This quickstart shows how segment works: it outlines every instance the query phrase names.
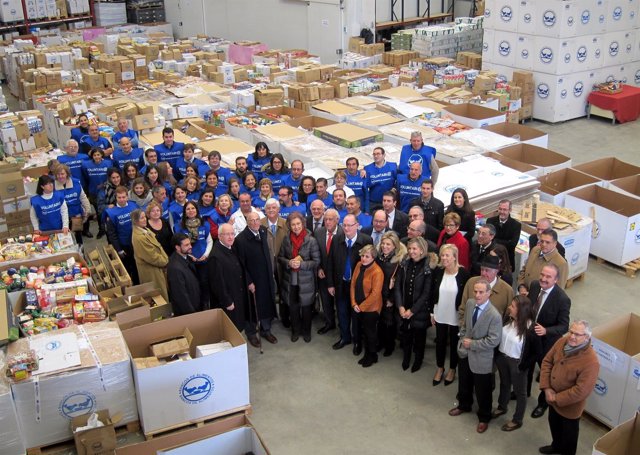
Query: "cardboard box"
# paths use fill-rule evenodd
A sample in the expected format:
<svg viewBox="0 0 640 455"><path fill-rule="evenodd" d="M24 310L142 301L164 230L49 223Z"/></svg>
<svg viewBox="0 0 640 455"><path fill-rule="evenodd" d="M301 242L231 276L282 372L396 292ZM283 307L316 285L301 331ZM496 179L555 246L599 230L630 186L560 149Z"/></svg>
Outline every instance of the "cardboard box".
<svg viewBox="0 0 640 455"><path fill-rule="evenodd" d="M632 356L640 353L640 316L630 313L593 328L592 343L600 364L600 370L594 391L587 400L586 411L595 418L611 428L617 426L620 422L620 415Z"/></svg>
<svg viewBox="0 0 640 455"><path fill-rule="evenodd" d="M254 90L255 104L261 106L281 106L284 102L284 90L280 88L276 89L270 89Z"/></svg>
<svg viewBox="0 0 640 455"><path fill-rule="evenodd" d="M152 129L156 127L156 123L154 114L144 114L140 115L137 115L132 118L132 128L138 131L148 129Z"/></svg>
<svg viewBox="0 0 640 455"><path fill-rule="evenodd" d="M592 455L634 455L640 445L640 413L636 413L633 417L617 426L600 438L594 443Z"/></svg>
<svg viewBox="0 0 640 455"><path fill-rule="evenodd" d="M98 413L98 419L104 426L76 432L77 428L86 426L92 413L90 413L80 416L74 417L71 422L71 428L74 435L74 439L77 455L99 455L111 453L116 449L116 441L115 424L119 422L119 416L112 420L108 410L99 410L94 413Z"/></svg>
<svg viewBox="0 0 640 455"><path fill-rule="evenodd" d="M379 132L349 124L336 124L317 128L314 131L314 135L334 144L344 147L349 148L359 147L383 140L383 134Z"/></svg>
<svg viewBox="0 0 640 455"><path fill-rule="evenodd" d="M618 179L612 180L609 185L609 189L620 192L627 195L635 197L640 198L640 175L631 176Z"/></svg>
<svg viewBox="0 0 640 455"><path fill-rule="evenodd" d="M300 117L292 119L287 122L292 126L305 129L312 132L315 128L337 124L339 122L325 118L316 116L312 116L305 112L308 115L305 117Z"/></svg>
<svg viewBox="0 0 640 455"><path fill-rule="evenodd" d="M252 426L245 426L230 431L171 449L162 451L163 454L170 455L226 455L230 453L242 453L258 455L268 455L269 453L264 444L255 430Z"/></svg>
<svg viewBox="0 0 640 455"><path fill-rule="evenodd" d="M337 101L327 101L314 105L311 109L311 114L338 122L344 122L354 115L362 113L363 111L339 102Z"/></svg>
<svg viewBox="0 0 640 455"><path fill-rule="evenodd" d="M482 128L504 136L513 138L518 140L519 142L545 148L548 146L548 133L538 130L534 128L518 124L504 123L499 123L497 124L489 125Z"/></svg>
<svg viewBox="0 0 640 455"><path fill-rule="evenodd" d="M591 254L617 265L621 266L640 257L640 209L640 200L596 185L592 185L569 193L565 196L565 207L573 209L594 219L595 226L590 250Z"/></svg>
<svg viewBox="0 0 640 455"><path fill-rule="evenodd" d="M152 355L159 359L166 359L180 354L189 353L191 344L194 338L188 328L185 328L182 335L169 337L168 339L151 344L150 349Z"/></svg>
<svg viewBox="0 0 640 455"><path fill-rule="evenodd" d="M194 337L190 348L191 360L170 363L150 368L134 368L135 388L141 422L145 435L200 419L223 415L249 408L249 384L246 341L221 309L216 309L161 321L122 331L123 335L133 359L147 357L151 345L168 337L181 336L187 328ZM219 342L223 339L232 343L233 348L210 356L195 358L195 346Z"/></svg>
<svg viewBox="0 0 640 455"><path fill-rule="evenodd" d="M599 179L571 168L565 168L537 178L541 182L540 191L540 197L542 201L549 202L562 207L564 206L565 198L566 194L574 190L590 185L600 183Z"/></svg>
<svg viewBox="0 0 640 455"><path fill-rule="evenodd" d="M443 110L443 114L462 124L475 128L480 128L485 126L506 122L506 116L498 111L477 105L473 104L460 104L447 106Z"/></svg>
<svg viewBox="0 0 640 455"><path fill-rule="evenodd" d="M12 396L10 386L3 377L0 381L0 441L2 441L2 454L22 454L26 453L20 428L14 401Z"/></svg>
<svg viewBox="0 0 640 455"><path fill-rule="evenodd" d="M18 197L25 195L22 173L18 172L8 172L0 174L0 199L6 199Z"/></svg>
<svg viewBox="0 0 640 455"><path fill-rule="evenodd" d="M135 401L130 359L120 330L114 322L105 322L98 324L87 324L80 326L73 326L53 332L36 335L53 341L61 334L74 333L79 341L81 366L52 373L39 375L38 387L34 386L34 378L11 384L21 428L28 428L29 432L22 434L25 447L39 447L73 439L69 421L75 417L101 409L108 409L115 414L122 414L122 424L138 420L138 413ZM13 355L29 348L29 339L22 338L8 346L8 354ZM92 349L101 365L97 365Z"/></svg>
<svg viewBox="0 0 640 455"><path fill-rule="evenodd" d="M498 149L498 153L515 160L530 164L538 168L539 176L547 174L571 166L571 158L548 149L527 144L518 144Z"/></svg>
<svg viewBox="0 0 640 455"><path fill-rule="evenodd" d="M285 141L303 137L307 135L307 132L294 127L287 123L277 123L258 127L252 131L252 142L254 145L260 142L265 142L272 153L282 153L280 144Z"/></svg>
<svg viewBox="0 0 640 455"><path fill-rule="evenodd" d="M290 107L283 106L281 107L274 107L260 110L260 113L267 116L272 117L279 121L288 122L299 118L310 117L310 115L308 112Z"/></svg>
<svg viewBox="0 0 640 455"><path fill-rule="evenodd" d="M609 181L621 178L640 174L640 167L628 163L613 157L608 157L595 160L575 166L574 169L575 169L603 180L602 186L607 187L609 186Z"/></svg>
<svg viewBox="0 0 640 455"><path fill-rule="evenodd" d="M627 375L627 382L621 411L619 421L623 422L633 417L637 412L640 412L640 354L638 354L631 358L629 371Z"/></svg>

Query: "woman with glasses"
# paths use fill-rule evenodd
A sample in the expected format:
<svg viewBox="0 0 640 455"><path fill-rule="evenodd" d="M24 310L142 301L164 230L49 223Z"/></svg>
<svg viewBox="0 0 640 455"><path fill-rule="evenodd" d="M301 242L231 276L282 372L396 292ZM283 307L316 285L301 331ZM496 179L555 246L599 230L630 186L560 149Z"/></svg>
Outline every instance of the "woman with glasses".
<svg viewBox="0 0 640 455"><path fill-rule="evenodd" d="M451 212L444 215L444 227L439 236L437 244L438 248L445 244L452 244L456 246L458 250L458 261L465 269L470 270L470 249L468 241L459 230L461 221L460 217L457 213Z"/></svg>

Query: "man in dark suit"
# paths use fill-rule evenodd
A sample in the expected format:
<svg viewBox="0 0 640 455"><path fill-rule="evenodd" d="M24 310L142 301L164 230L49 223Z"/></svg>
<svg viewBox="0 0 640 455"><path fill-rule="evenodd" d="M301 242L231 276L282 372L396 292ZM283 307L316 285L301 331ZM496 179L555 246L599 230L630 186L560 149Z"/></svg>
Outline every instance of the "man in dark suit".
<svg viewBox="0 0 640 455"><path fill-rule="evenodd" d="M536 227L536 233L529 236L529 247L530 251L536 246L538 245L539 239L539 235L543 233L545 230L552 229L552 225L551 221L547 218L542 218L537 221ZM559 241L556 246L556 249L561 256L566 259L565 256L565 248Z"/></svg>
<svg viewBox="0 0 640 455"><path fill-rule="evenodd" d="M515 249L519 241L521 230L521 223L510 217L511 205L511 200L504 199L499 202L498 211L498 216L487 219L487 224L494 225L496 230L495 239L496 243L504 245L508 251L511 264L512 271L515 271Z"/></svg>
<svg viewBox="0 0 640 455"><path fill-rule="evenodd" d="M392 191L388 191L383 194L382 204L384 210L388 217L388 226L398 234L399 238L404 238L407 234L407 229L409 222L408 215L396 208L396 193Z"/></svg>
<svg viewBox="0 0 640 455"><path fill-rule="evenodd" d="M282 271L278 263L277 259L283 240L288 235L289 230L285 219L280 216L280 204L278 200L274 198L269 198L265 203L264 211L266 216L261 219L261 225L266 228L267 237L267 241L272 258L272 269L274 273L275 282L278 288L278 295L282 296L279 287L280 279L282 276ZM290 328L289 306L284 303L282 298L280 298L279 307L279 316L282 323L285 328Z"/></svg>
<svg viewBox="0 0 640 455"><path fill-rule="evenodd" d="M250 344L255 347L260 347L260 341L257 336L257 329L255 325L259 325L261 337L273 344L277 343L277 339L271 332L272 319L276 316L275 299L275 287L271 253L268 246L267 229L260 222L260 215L256 212L252 212L245 216L248 225L236 238L233 246L245 270L248 289L251 294L249 298L250 302L250 316L252 320L247 322L245 330Z"/></svg>
<svg viewBox="0 0 640 455"><path fill-rule="evenodd" d="M424 230L423 237L430 242L436 245L440 234L437 228L433 226L426 223L424 219L424 213L422 209L418 206L412 206L409 210L408 216L409 218L409 226L415 221L420 221L424 223Z"/></svg>
<svg viewBox="0 0 640 455"><path fill-rule="evenodd" d="M362 345L358 343L360 339L356 319L352 317L350 294L351 278L356 265L360 259L359 254L360 249L368 244L372 244L372 239L367 235L358 232L359 223L354 215L349 214L344 217L342 227L344 232L336 236L332 243L328 258L327 283L329 294L335 296L338 313L338 317L340 329L340 340L333 345L334 350L340 349L356 340L353 350L354 355L360 355L362 351ZM352 329L351 324L352 318L354 322Z"/></svg>
<svg viewBox="0 0 640 455"><path fill-rule="evenodd" d="M476 276L480 275L480 270L481 264L486 256L488 256L494 245L494 238L496 234L495 227L491 224L487 224L479 228L476 240L472 241L470 250L471 262L471 276Z"/></svg>
<svg viewBox="0 0 640 455"><path fill-rule="evenodd" d="M372 238L374 246L378 247L380 241L383 235L390 230L387 225L388 221L388 217L383 209L379 209L374 212L371 226L363 227L361 230L362 233L368 235Z"/></svg>
<svg viewBox="0 0 640 455"><path fill-rule="evenodd" d="M169 259L167 270L167 274L170 278L169 283L169 299L175 316L190 314L202 310L200 303L200 287L195 265L191 258L192 247L188 236L181 233L173 234L172 241L175 250Z"/></svg>
<svg viewBox="0 0 640 455"><path fill-rule="evenodd" d="M330 250L334 240L339 234L342 234L342 228L338 225L339 215L335 209L328 209L324 214L324 226L319 227L313 234L318 243L321 257L321 264L317 271L318 277L318 290L322 305L325 324L318 330L317 334L324 334L336 328L335 315L335 298L328 293L327 279L326 274L328 270L328 259Z"/></svg>
<svg viewBox="0 0 640 455"><path fill-rule="evenodd" d="M541 338L542 346L542 353L538 361L539 366L542 360L558 339L567 333L569 327L571 300L562 288L558 285L559 269L555 264L549 263L542 268L539 280L533 281L530 286L529 297L534 304L536 315L535 333ZM538 397L538 404L531 415L534 419L543 416L548 406L545 398L545 394L541 391ZM529 372L529 391L532 381L534 367Z"/></svg>
<svg viewBox="0 0 640 455"><path fill-rule="evenodd" d="M312 201L309 207L309 210L311 214L306 217L306 229L313 233L320 227L324 225L324 213L326 209L325 205L321 200L317 199Z"/></svg>
<svg viewBox="0 0 640 455"><path fill-rule="evenodd" d="M424 220L427 225L432 226L439 232L443 230L444 207L444 203L433 196L434 185L432 179L426 179L422 181L421 188L421 197L413 199L410 204L410 206L419 206L424 211Z"/></svg>

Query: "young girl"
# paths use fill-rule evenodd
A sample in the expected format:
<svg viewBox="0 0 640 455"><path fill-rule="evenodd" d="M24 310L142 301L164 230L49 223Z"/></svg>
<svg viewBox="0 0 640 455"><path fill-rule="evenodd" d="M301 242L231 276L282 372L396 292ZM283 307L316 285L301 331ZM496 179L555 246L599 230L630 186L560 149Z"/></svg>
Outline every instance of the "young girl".
<svg viewBox="0 0 640 455"><path fill-rule="evenodd" d="M187 199L196 201L199 199L201 192L200 187L200 183L197 177L193 176L189 176L184 179L182 186L186 189L187 193Z"/></svg>
<svg viewBox="0 0 640 455"><path fill-rule="evenodd" d="M130 189L133 181L137 178L143 176L139 172L137 167L133 162L129 162L124 165L122 170L123 176L123 185Z"/></svg>
<svg viewBox="0 0 640 455"><path fill-rule="evenodd" d="M145 210L147 205L150 203L153 198L150 190L143 177L135 179L132 183L131 188L129 192L129 201L134 202L140 209Z"/></svg>

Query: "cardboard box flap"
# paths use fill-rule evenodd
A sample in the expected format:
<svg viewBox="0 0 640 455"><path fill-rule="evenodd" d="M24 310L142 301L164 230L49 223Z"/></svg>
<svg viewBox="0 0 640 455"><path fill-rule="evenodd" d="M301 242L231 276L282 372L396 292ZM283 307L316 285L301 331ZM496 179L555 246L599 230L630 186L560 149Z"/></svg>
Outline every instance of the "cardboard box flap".
<svg viewBox="0 0 640 455"><path fill-rule="evenodd" d="M162 132L146 132L141 135L141 140L148 144L152 146L163 143L163 139ZM191 142L191 138L180 131L174 128L174 141L179 142L187 143Z"/></svg>
<svg viewBox="0 0 640 455"><path fill-rule="evenodd" d="M630 193L640 197L640 175L631 176L622 178L611 181L611 185L624 190Z"/></svg>
<svg viewBox="0 0 640 455"><path fill-rule="evenodd" d="M612 180L630 176L640 174L640 167L628 163L613 157L609 157L595 160L575 166L574 168L590 175L606 180Z"/></svg>
<svg viewBox="0 0 640 455"><path fill-rule="evenodd" d="M377 133L365 128L363 128L350 124L340 123L338 124L316 128L316 130L326 134L344 139L350 142L353 142L372 137L376 135Z"/></svg>
<svg viewBox="0 0 640 455"><path fill-rule="evenodd" d="M640 353L640 315L631 313L611 320L594 328L592 336L629 355L633 356Z"/></svg>
<svg viewBox="0 0 640 455"><path fill-rule="evenodd" d="M310 116L306 117L296 118L287 122L292 126L298 128L302 128L308 131L311 131L316 128L319 127L337 124L339 122L321 117L315 116Z"/></svg>
<svg viewBox="0 0 640 455"><path fill-rule="evenodd" d="M375 92L374 96L378 97L395 99L405 101L410 101L419 100L423 98L421 93L409 87L404 86L400 86L385 90Z"/></svg>
<svg viewBox="0 0 640 455"><path fill-rule="evenodd" d="M150 351L157 359L162 359L176 355L189 352L193 340L193 336L187 327L180 336L172 336L150 344Z"/></svg>
<svg viewBox="0 0 640 455"><path fill-rule="evenodd" d="M488 152L483 155L498 161L505 166L521 172L526 173L536 170L536 167L530 164L515 160L512 159L494 152Z"/></svg>
<svg viewBox="0 0 640 455"><path fill-rule="evenodd" d="M446 106L447 108L447 104L438 103L434 101L428 100L418 100L420 101L416 101L410 102L410 104L414 104L419 106L433 109L435 112L440 113Z"/></svg>
<svg viewBox="0 0 640 455"><path fill-rule="evenodd" d="M599 179L570 168L566 168L537 178L541 182L540 191L548 194L555 195L565 191L587 185L599 183Z"/></svg>
<svg viewBox="0 0 640 455"><path fill-rule="evenodd" d="M512 123L504 123L483 126L482 128L504 136L514 138L522 142L541 137L547 135L547 133L528 126Z"/></svg>
<svg viewBox="0 0 640 455"><path fill-rule="evenodd" d="M400 122L402 120L393 116L381 111L376 110L372 110L352 117L352 121L359 123L368 125L373 126L381 126Z"/></svg>
<svg viewBox="0 0 640 455"><path fill-rule="evenodd" d="M276 141L281 141L295 138L303 136L306 134L297 128L285 123L281 123L279 124L275 124L262 126L257 128L256 131Z"/></svg>
<svg viewBox="0 0 640 455"><path fill-rule="evenodd" d="M566 156L548 149L527 144L517 144L511 146L505 147L498 150L498 153L515 160L531 164L540 167L545 167L558 165L566 162L570 160L570 158Z"/></svg>
<svg viewBox="0 0 640 455"><path fill-rule="evenodd" d="M460 104L456 105L450 105L445 107L444 110L452 114L476 120L481 120L488 119L503 115L502 113L496 110L474 104Z"/></svg>
<svg viewBox="0 0 640 455"><path fill-rule="evenodd" d="M362 112L361 110L336 101L329 101L317 104L313 106L313 108L322 111L332 114L337 115L352 115L357 114Z"/></svg>
<svg viewBox="0 0 640 455"><path fill-rule="evenodd" d="M592 455L635 455L640 445L640 412L636 412L635 417L617 426L596 441L593 447L593 451Z"/></svg>
<svg viewBox="0 0 640 455"><path fill-rule="evenodd" d="M254 151L254 147L238 139L233 138L222 138L200 142L197 146L204 151L209 152L216 150L222 154L229 153L249 153Z"/></svg>
<svg viewBox="0 0 640 455"><path fill-rule="evenodd" d="M342 100L340 102L357 108L366 110L375 108L375 107L379 100L369 96L352 96L354 97L349 97Z"/></svg>
<svg viewBox="0 0 640 455"><path fill-rule="evenodd" d="M629 196L603 188L597 185L593 185L585 188L579 189L573 192L569 193L569 195L589 202L626 217L631 217L640 214L640 199Z"/></svg>

